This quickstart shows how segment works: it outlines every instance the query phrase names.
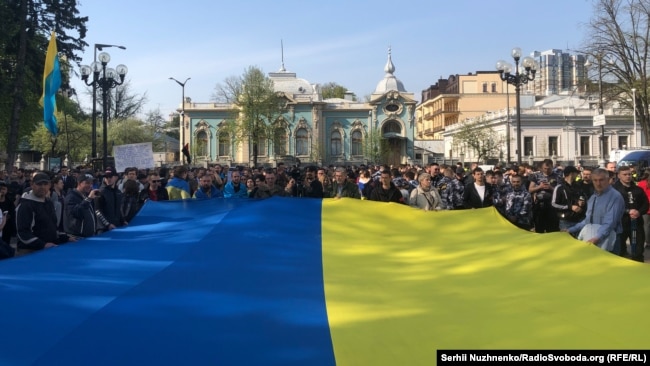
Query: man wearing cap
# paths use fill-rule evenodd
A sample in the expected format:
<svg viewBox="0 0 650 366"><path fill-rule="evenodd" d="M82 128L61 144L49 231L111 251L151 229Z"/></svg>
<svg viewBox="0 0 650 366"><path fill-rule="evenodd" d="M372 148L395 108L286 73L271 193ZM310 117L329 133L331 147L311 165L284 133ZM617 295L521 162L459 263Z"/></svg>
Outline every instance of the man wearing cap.
<svg viewBox="0 0 650 366"><path fill-rule="evenodd" d="M46 248L50 248L74 240L65 234L58 234L56 215L54 205L51 200L48 199L51 183L50 177L44 173L36 173L31 180L31 191L27 193L21 198L16 210L16 221L18 242L17 245L18 249L17 254L22 255Z"/></svg>
<svg viewBox="0 0 650 366"><path fill-rule="evenodd" d="M92 189L94 178L91 174L87 174L79 176L77 186L66 195L64 207L65 208L64 217L64 228L65 232L71 235L79 237L87 237L94 236L97 230L95 209L93 200L99 196L99 190Z"/></svg>
<svg viewBox="0 0 650 366"><path fill-rule="evenodd" d="M117 187L118 176L114 167L107 167L104 173L103 182L100 188L100 195L94 199L94 204L96 216L99 222L104 226L103 230L106 231L126 225L126 222L120 208L121 208L123 198L122 193Z"/></svg>
<svg viewBox="0 0 650 366"><path fill-rule="evenodd" d="M572 166L567 166L564 170L564 179L560 181L554 189L551 202L552 207L555 209L559 220L559 226L560 230L565 230L583 220L585 216L586 208L586 197L580 186L580 184L576 183L576 178L579 174L578 168Z"/></svg>

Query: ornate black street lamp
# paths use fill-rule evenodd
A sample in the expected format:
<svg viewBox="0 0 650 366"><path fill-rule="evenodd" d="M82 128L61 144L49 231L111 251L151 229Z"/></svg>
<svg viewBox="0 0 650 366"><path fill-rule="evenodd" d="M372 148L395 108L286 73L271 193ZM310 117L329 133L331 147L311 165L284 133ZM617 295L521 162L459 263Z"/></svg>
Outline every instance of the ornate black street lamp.
<svg viewBox="0 0 650 366"><path fill-rule="evenodd" d="M106 168L108 161L107 131L108 111L108 94L109 90L124 83L124 79L129 69L123 64L118 65L115 69L107 68L107 65L110 60L110 54L103 52L98 55L99 62L94 62L89 66L81 66L81 73L82 79L87 85L102 89L102 104L103 110L102 114L103 120L103 168ZM92 81L88 80L91 72L93 76Z"/></svg>
<svg viewBox="0 0 650 366"><path fill-rule="evenodd" d="M534 80L538 66L532 57L524 57L522 64L524 71L520 73L519 62L521 58L522 51L518 46L512 49L511 54L514 60L515 65L514 67L515 71L513 75L512 70L512 65L503 60L499 60L496 65L497 70L499 71L501 80L507 82L515 87L516 97L516 112L517 146L516 151L518 164L522 164L521 133L520 97L521 86L526 84L530 81ZM509 140L507 144L511 144Z"/></svg>
<svg viewBox="0 0 650 366"><path fill-rule="evenodd" d="M96 144L97 130L97 123L96 119L97 115L96 104L96 85L94 82L92 85L92 130L91 145L92 152L91 156L93 159L97 157L97 148ZM115 47L124 50L127 48L121 45L101 44L94 44L94 51L93 62L97 62L97 50L101 51L105 48Z"/></svg>

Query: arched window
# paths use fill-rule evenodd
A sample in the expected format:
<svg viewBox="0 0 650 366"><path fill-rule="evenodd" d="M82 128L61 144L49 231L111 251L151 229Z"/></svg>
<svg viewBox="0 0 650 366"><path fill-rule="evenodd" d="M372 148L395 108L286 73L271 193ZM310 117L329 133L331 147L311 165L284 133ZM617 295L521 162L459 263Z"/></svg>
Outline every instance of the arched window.
<svg viewBox="0 0 650 366"><path fill-rule="evenodd" d="M274 137L273 142L274 150L274 154L278 156L282 156L287 155L287 138L285 129L281 128L276 128L274 131Z"/></svg>
<svg viewBox="0 0 650 366"><path fill-rule="evenodd" d="M296 155L307 155L309 154L308 143L308 133L306 129L304 128L300 128L296 133Z"/></svg>
<svg viewBox="0 0 650 366"><path fill-rule="evenodd" d="M401 128L400 124L394 121L389 121L383 126L382 130L383 134L393 133L400 134L401 134Z"/></svg>
<svg viewBox="0 0 650 366"><path fill-rule="evenodd" d="M362 135L361 131L357 130L355 130L351 135L351 155L359 156L362 155Z"/></svg>
<svg viewBox="0 0 650 366"><path fill-rule="evenodd" d="M266 156L267 154L266 136L259 136L257 146L258 156Z"/></svg>
<svg viewBox="0 0 650 366"><path fill-rule="evenodd" d="M341 135L339 131L333 131L331 134L331 144L330 142L331 150L331 155L334 156L342 155L342 140Z"/></svg>
<svg viewBox="0 0 650 366"><path fill-rule="evenodd" d="M208 154L208 137L206 131L199 131L196 135L195 141L196 145L196 154L199 156L207 156Z"/></svg>
<svg viewBox="0 0 650 366"><path fill-rule="evenodd" d="M223 131L219 133L219 156L229 156L230 154L230 138L228 132Z"/></svg>

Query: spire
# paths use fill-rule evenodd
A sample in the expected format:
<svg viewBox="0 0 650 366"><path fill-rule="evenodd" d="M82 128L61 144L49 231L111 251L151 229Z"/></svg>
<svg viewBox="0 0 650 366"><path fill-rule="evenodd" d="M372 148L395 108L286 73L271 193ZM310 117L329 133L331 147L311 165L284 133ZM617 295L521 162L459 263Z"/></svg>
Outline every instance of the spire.
<svg viewBox="0 0 650 366"><path fill-rule="evenodd" d="M387 63L384 69L387 75L391 75L394 73L395 69L395 68L392 62L391 55L391 47L389 44L388 53L388 58Z"/></svg>
<svg viewBox="0 0 650 366"><path fill-rule="evenodd" d="M284 64L283 46L283 42L281 38L281 67L279 71L280 72L285 72L286 70Z"/></svg>

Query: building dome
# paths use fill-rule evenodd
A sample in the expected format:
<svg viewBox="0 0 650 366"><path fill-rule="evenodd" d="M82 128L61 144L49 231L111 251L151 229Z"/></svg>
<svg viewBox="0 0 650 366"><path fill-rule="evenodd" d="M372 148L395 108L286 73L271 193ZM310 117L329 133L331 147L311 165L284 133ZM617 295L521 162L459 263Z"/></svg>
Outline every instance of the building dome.
<svg viewBox="0 0 650 366"><path fill-rule="evenodd" d="M311 95L314 91L312 85L306 80L301 78L297 78L295 73L285 72L278 72L274 73L270 73L270 78L273 82L275 92L283 92L288 95Z"/></svg>
<svg viewBox="0 0 650 366"><path fill-rule="evenodd" d="M395 67L392 62L391 55L391 49L389 46L388 53L388 59L384 69L385 73L386 73L383 79L378 83L376 88L373 94L383 94L387 92L392 90L400 92L407 92L402 82L394 76Z"/></svg>

